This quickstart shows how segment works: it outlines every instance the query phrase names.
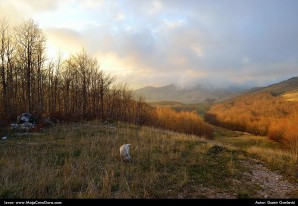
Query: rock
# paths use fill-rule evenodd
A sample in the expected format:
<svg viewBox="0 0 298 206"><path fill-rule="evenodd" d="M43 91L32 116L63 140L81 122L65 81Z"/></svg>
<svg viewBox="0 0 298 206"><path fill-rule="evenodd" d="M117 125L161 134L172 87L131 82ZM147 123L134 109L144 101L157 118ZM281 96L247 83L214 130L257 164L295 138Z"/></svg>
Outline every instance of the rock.
<svg viewBox="0 0 298 206"><path fill-rule="evenodd" d="M36 128L36 125L35 120L36 120L35 116L29 113L23 113L17 117L17 124L11 124L11 129L16 131L19 132L25 132L34 131L31 129Z"/></svg>
<svg viewBox="0 0 298 206"><path fill-rule="evenodd" d="M34 128L34 124L33 124L29 122L25 122L21 124L20 125L21 128L25 128L29 129Z"/></svg>
<svg viewBox="0 0 298 206"><path fill-rule="evenodd" d="M1 140L6 140L7 138L7 136L5 136L1 138L3 139Z"/></svg>
<svg viewBox="0 0 298 206"><path fill-rule="evenodd" d="M11 129L18 129L20 127L19 124L11 124Z"/></svg>
<svg viewBox="0 0 298 206"><path fill-rule="evenodd" d="M26 132L30 129L34 128L36 125L34 121L35 119L33 115L29 113L23 113L23 114L18 116L17 119L17 124L11 124L11 129L15 130L19 132Z"/></svg>
<svg viewBox="0 0 298 206"><path fill-rule="evenodd" d="M131 160L131 158L129 154L130 150L130 148L129 148L131 144L125 144L121 146L120 149L120 153L121 159L125 162L130 162Z"/></svg>
<svg viewBox="0 0 298 206"><path fill-rule="evenodd" d="M17 117L17 123L19 124L23 124L21 123L27 122L34 123L34 119L35 119L33 115L29 113L23 113L23 114Z"/></svg>
<svg viewBox="0 0 298 206"><path fill-rule="evenodd" d="M25 122L29 122L29 118L25 117L26 116L21 116L21 121Z"/></svg>

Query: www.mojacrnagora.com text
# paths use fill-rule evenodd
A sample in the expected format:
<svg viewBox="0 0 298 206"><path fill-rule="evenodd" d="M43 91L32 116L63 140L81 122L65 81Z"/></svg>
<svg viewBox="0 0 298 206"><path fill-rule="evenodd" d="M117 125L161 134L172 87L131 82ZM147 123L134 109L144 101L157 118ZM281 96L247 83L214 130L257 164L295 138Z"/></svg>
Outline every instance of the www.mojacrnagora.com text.
<svg viewBox="0 0 298 206"><path fill-rule="evenodd" d="M4 205L15 205L13 204L22 205L58 205L63 203L60 201L45 201L47 200L41 201L37 201L39 200L33 201L5 201L4 199Z"/></svg>

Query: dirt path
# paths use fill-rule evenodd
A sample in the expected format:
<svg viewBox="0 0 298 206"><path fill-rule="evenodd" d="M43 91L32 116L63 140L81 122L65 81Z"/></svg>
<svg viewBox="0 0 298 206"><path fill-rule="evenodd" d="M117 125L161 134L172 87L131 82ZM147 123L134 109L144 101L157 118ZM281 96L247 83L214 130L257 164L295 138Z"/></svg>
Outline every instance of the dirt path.
<svg viewBox="0 0 298 206"><path fill-rule="evenodd" d="M282 199L298 199L298 184L287 181L283 176L274 171L272 171L265 167L263 162L259 160L250 158L240 162L246 169L247 167L247 172L243 173L243 177L240 179L233 179L231 184L237 188L239 185L246 186L251 189L247 194L243 194L239 196L239 191L230 191L221 189L214 187L206 187L202 185L198 187L197 185L190 185L184 189L184 191L177 195L169 198L187 199L190 198L223 199L236 199L241 198Z"/></svg>
<svg viewBox="0 0 298 206"><path fill-rule="evenodd" d="M281 175L276 172L272 171L265 167L263 163L259 160L254 159L251 159L240 162L249 170L243 174L245 180L239 181L241 180L234 180L235 185L237 184L254 185L255 191L254 190L255 195L252 197L250 196L246 198L256 198L283 199L298 198L298 184L289 182ZM216 188L209 188L203 187L198 189L199 193L207 198L214 199L230 199L241 198L237 194L225 192L221 191Z"/></svg>
<svg viewBox="0 0 298 206"><path fill-rule="evenodd" d="M272 171L265 167L263 163L260 161L255 159L251 159L248 161L242 161L243 164L248 168L250 172L247 172L243 175L245 175L247 179L250 179L250 184L254 184L258 186L259 186L260 189L256 190L257 196L260 198L297 198L298 190L298 186L296 183L292 183L288 181L281 175L274 171Z"/></svg>

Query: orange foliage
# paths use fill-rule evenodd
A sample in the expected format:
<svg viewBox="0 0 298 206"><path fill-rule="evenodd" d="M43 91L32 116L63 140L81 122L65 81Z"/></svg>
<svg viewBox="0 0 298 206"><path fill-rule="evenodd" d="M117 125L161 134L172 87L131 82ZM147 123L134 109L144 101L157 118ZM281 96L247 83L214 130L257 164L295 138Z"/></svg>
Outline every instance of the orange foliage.
<svg viewBox="0 0 298 206"><path fill-rule="evenodd" d="M296 157L297 160L298 158L298 124L297 126L298 120L298 114L296 110L295 112L291 114L286 118L280 119L279 121L275 121L271 124L269 129L268 131L268 135L271 139L284 142Z"/></svg>
<svg viewBox="0 0 298 206"><path fill-rule="evenodd" d="M156 113L156 117L155 121L154 126L165 129L188 134L192 134L202 136L208 137L212 137L212 127L208 124L203 121L199 115L195 112L186 112L188 111L177 112L171 109L172 108L162 107L157 107L155 111Z"/></svg>
<svg viewBox="0 0 298 206"><path fill-rule="evenodd" d="M205 118L207 121L227 128L253 133L259 135L266 135L270 138L276 141L280 141L289 145L297 144L298 127L298 102L293 102L285 101L282 97L274 96L269 92L262 92L239 97L237 99L215 105L206 113ZM295 147L298 148L298 145Z"/></svg>

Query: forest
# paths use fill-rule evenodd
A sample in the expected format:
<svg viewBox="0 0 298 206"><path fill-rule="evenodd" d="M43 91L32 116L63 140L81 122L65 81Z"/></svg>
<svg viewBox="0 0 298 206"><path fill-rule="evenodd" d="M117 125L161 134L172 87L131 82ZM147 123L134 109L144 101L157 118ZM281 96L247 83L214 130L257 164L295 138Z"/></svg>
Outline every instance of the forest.
<svg viewBox="0 0 298 206"><path fill-rule="evenodd" d="M64 59L59 54L54 60L47 57L47 49L46 36L40 28L38 24L32 20L27 21L20 25L11 27L8 21L3 18L0 22L0 123L5 124L11 123L15 121L17 116L25 112L33 114L37 120L45 117L49 117L64 122L98 119L102 121L120 121L163 128L193 134L208 136L212 136L212 132L210 126L204 122L197 114L190 112L183 112L179 113L169 110L158 109L147 104L142 97L134 95L132 90L126 84L117 82L116 78L112 75L102 70L97 59L88 54L84 49ZM194 128L192 125L190 129L186 122L200 123ZM172 119L168 119L170 113ZM176 123L169 123L169 120Z"/></svg>
<svg viewBox="0 0 298 206"><path fill-rule="evenodd" d="M205 115L205 119L210 123L234 130L243 131L258 135L267 136L271 139L284 144L297 158L298 152L298 127L296 123L298 122L298 103L294 101L287 101L281 96L268 91L253 93L241 96L235 99L213 105L209 111Z"/></svg>

